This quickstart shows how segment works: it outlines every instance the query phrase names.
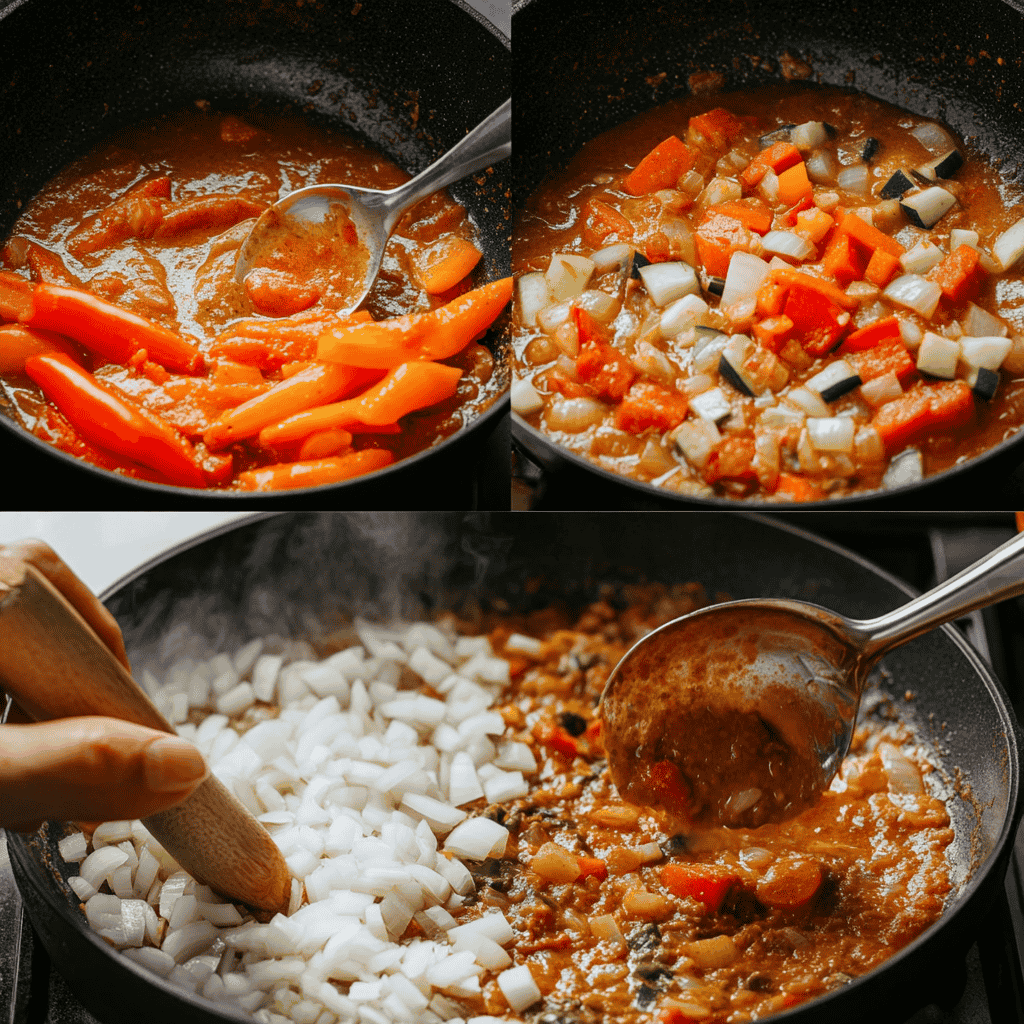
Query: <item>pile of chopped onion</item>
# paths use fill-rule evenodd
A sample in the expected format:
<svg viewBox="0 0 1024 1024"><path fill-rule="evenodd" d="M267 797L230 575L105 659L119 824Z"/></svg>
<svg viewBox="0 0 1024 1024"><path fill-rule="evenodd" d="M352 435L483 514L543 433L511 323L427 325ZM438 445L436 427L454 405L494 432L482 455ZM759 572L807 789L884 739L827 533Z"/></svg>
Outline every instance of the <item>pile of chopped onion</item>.
<svg viewBox="0 0 1024 1024"><path fill-rule="evenodd" d="M201 662L185 658L169 670L162 685L145 672L155 702L207 759L212 771L268 829L285 857L293 877L290 910L263 924L190 878L139 822L104 822L90 838L75 832L60 841L60 853L80 869L69 881L92 927L127 958L185 990L248 1012L262 1024L428 1024L465 1021L461 998L480 1004L481 984L493 980L515 1014L541 998L527 965L514 967L505 947L514 939L511 925L499 910L458 924L453 914L476 889L465 862L502 856L509 835L504 826L478 812L486 804L527 795L525 776L538 768L530 745L504 739L505 721L492 706L509 676L509 663L494 655L487 637L464 637L430 624L384 627L355 622L358 642L320 661L308 645L267 638ZM499 1018L472 1015L468 1024L489 1024Z"/></svg>

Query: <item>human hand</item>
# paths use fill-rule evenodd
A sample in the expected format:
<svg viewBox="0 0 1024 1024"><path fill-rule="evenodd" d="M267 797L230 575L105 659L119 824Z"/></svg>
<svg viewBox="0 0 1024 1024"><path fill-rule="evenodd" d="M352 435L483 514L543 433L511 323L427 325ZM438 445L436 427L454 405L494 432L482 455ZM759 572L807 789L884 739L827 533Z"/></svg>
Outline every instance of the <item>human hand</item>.
<svg viewBox="0 0 1024 1024"><path fill-rule="evenodd" d="M95 716L33 723L15 703L9 710L7 724L0 726L0 826L19 831L31 831L48 819L92 822L140 818L167 808L185 799L206 776L206 764L196 748L177 736L117 719ZM16 558L35 567L69 600L125 668L130 668L119 627L111 614L49 546L39 541L30 540L0 547L0 556Z"/></svg>

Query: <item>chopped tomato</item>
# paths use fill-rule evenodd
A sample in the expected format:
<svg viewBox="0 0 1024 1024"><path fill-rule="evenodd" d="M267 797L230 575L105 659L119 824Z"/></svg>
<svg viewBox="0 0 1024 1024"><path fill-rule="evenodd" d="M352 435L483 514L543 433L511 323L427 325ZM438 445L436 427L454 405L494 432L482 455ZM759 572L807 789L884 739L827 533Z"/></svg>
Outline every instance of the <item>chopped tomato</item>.
<svg viewBox="0 0 1024 1024"><path fill-rule="evenodd" d="M662 884L674 895L683 898L690 898L702 903L707 913L716 913L720 909L729 890L739 883L739 876L725 868L712 864L682 863L669 863L662 868L661 875Z"/></svg>
<svg viewBox="0 0 1024 1024"><path fill-rule="evenodd" d="M688 408L688 400L685 395L651 381L638 381L632 385L616 410L616 424L620 429L636 434L653 426L660 431L667 431L681 423L686 416Z"/></svg>

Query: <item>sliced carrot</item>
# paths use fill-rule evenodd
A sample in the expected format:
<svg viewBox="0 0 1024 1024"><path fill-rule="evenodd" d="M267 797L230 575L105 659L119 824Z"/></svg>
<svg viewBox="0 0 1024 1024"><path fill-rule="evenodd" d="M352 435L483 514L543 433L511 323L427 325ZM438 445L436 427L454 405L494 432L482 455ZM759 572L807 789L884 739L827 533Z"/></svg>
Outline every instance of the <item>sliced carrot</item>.
<svg viewBox="0 0 1024 1024"><path fill-rule="evenodd" d="M854 212L850 210L839 223L839 230L848 235L856 242L871 252L881 249L891 255L898 257L902 255L906 250L898 241L867 222Z"/></svg>
<svg viewBox="0 0 1024 1024"><path fill-rule="evenodd" d="M389 369L412 360L443 360L455 355L490 326L510 300L512 293L512 277L507 277L490 283L466 293L448 304L427 312L402 316L382 321L330 328L319 338L318 358L357 367Z"/></svg>
<svg viewBox="0 0 1024 1024"><path fill-rule="evenodd" d="M338 455L351 446L353 436L350 431L339 428L315 432L307 437L303 442L298 453L300 461L306 461L325 458Z"/></svg>
<svg viewBox="0 0 1024 1024"><path fill-rule="evenodd" d="M796 474L783 472L779 474L778 481L774 495L785 497L795 502L807 502L821 500L825 495L821 488L806 477Z"/></svg>
<svg viewBox="0 0 1024 1024"><path fill-rule="evenodd" d="M685 395L651 381L634 382L616 409L615 420L617 428L631 433L638 434L651 427L663 432L672 429L685 419L688 409L688 400Z"/></svg>
<svg viewBox="0 0 1024 1024"><path fill-rule="evenodd" d="M584 205L582 214L584 241L591 247L598 248L611 236L615 236L619 241L629 241L633 236L633 226L623 214L603 201L592 198Z"/></svg>
<svg viewBox="0 0 1024 1024"><path fill-rule="evenodd" d="M899 258L878 247L871 255L864 272L864 278L882 289L895 277L901 266Z"/></svg>
<svg viewBox="0 0 1024 1024"><path fill-rule="evenodd" d="M724 108L715 108L705 113L689 119L687 138L700 143L702 140L715 149L725 149L743 132L744 122Z"/></svg>
<svg viewBox="0 0 1024 1024"><path fill-rule="evenodd" d="M335 364L315 364L292 377L277 384L265 393L242 404L221 416L203 435L207 446L215 450L256 435L264 428L298 412L336 400L367 384L366 372L352 367Z"/></svg>
<svg viewBox="0 0 1024 1024"><path fill-rule="evenodd" d="M317 286L301 279L297 275L285 270L266 267L255 267L244 277L244 288L254 307L259 311L271 317L285 317L306 310L320 299L320 291Z"/></svg>
<svg viewBox="0 0 1024 1024"><path fill-rule="evenodd" d="M822 256L821 265L823 272L834 279L840 285L845 287L855 280L860 280L864 275L868 261L861 250L857 247L848 234L837 230L832 235Z"/></svg>
<svg viewBox="0 0 1024 1024"><path fill-rule="evenodd" d="M929 384L920 381L902 396L882 406L874 416L872 424L881 436L887 454L892 454L934 431L952 431L965 426L971 422L975 414L974 398L969 385L965 381L956 380Z"/></svg>
<svg viewBox="0 0 1024 1024"><path fill-rule="evenodd" d="M805 274L779 269L772 272L778 280L789 284L789 291L785 302L784 313L794 324L794 335L807 353L816 356L824 355L835 347L842 335L848 328L850 320L849 305L851 301L841 290L821 279Z"/></svg>
<svg viewBox="0 0 1024 1024"><path fill-rule="evenodd" d="M317 405L276 421L260 430L260 442L266 446L272 447L298 441L316 432L340 428L351 429L356 424L383 426L393 423L412 412L433 405L450 397L455 393L462 370L439 363L416 361L395 368L381 380L358 396L344 401Z"/></svg>
<svg viewBox="0 0 1024 1024"><path fill-rule="evenodd" d="M976 296L986 272L981 264L978 251L967 245L960 245L929 271L926 278L939 284L946 299L954 303L964 302Z"/></svg>
<svg viewBox="0 0 1024 1024"><path fill-rule="evenodd" d="M873 348L882 341L901 338L899 318L893 315L864 326L852 332L844 339L841 349L842 353L858 352Z"/></svg>
<svg viewBox="0 0 1024 1024"><path fill-rule="evenodd" d="M245 491L271 491L323 486L348 480L384 468L395 460L390 450L366 449L333 458L277 464L243 472L238 475L239 489Z"/></svg>
<svg viewBox="0 0 1024 1024"><path fill-rule="evenodd" d="M693 155L684 143L676 135L671 135L645 156L626 178L623 184L624 190L635 196L643 195L663 189L676 187L679 177L692 168L694 160Z"/></svg>
<svg viewBox="0 0 1024 1024"><path fill-rule="evenodd" d="M77 362L79 361L77 354L68 340L59 334L28 327L22 324L11 323L0 325L0 373L24 374L26 360L34 356L52 352L60 352Z"/></svg>
<svg viewBox="0 0 1024 1024"><path fill-rule="evenodd" d="M823 240L834 225L834 220L827 212L812 206L806 209L797 212L794 221L795 231L816 245Z"/></svg>
<svg viewBox="0 0 1024 1024"><path fill-rule="evenodd" d="M768 232L771 227L772 217L770 212L763 202L753 197L742 198L742 199L727 201L707 208L704 215L704 220L716 215L728 217L738 221L750 230L762 235Z"/></svg>
<svg viewBox="0 0 1024 1024"><path fill-rule="evenodd" d="M795 203L782 213L779 216L781 223L786 226L792 227L796 225L799 214L808 210L813 206L813 192L807 192Z"/></svg>
<svg viewBox="0 0 1024 1024"><path fill-rule="evenodd" d="M702 904L707 913L716 913L721 907L729 890L739 883L739 875L726 868L715 864L685 863L668 863L661 869L661 882L667 890L677 897L693 899Z"/></svg>
<svg viewBox="0 0 1024 1024"><path fill-rule="evenodd" d="M769 316L755 323L752 329L753 338L773 352L777 353L786 340L791 336L794 326L793 321L783 313L777 315Z"/></svg>
<svg viewBox="0 0 1024 1024"><path fill-rule="evenodd" d="M745 169L741 172L740 179L745 188L752 188L759 184L769 169L777 174L782 172L802 161L802 156L796 146L787 141L779 141L764 149L754 156Z"/></svg>
<svg viewBox="0 0 1024 1024"><path fill-rule="evenodd" d="M467 239L452 235L441 239L432 245L420 256L416 258L416 271L421 283L428 294L437 295L445 292L454 287L472 272L482 256L481 251Z"/></svg>
<svg viewBox="0 0 1024 1024"><path fill-rule="evenodd" d="M577 856L577 860L580 870L580 874L577 881L593 876L603 881L608 875L608 868L605 861L595 857L587 857Z"/></svg>
<svg viewBox="0 0 1024 1024"><path fill-rule="evenodd" d="M543 379L549 391L553 393L558 393L568 398L592 397L593 393L585 384L567 377L556 369L552 369L545 374Z"/></svg>
<svg viewBox="0 0 1024 1024"><path fill-rule="evenodd" d="M771 276L777 281L790 287L795 286L817 291L834 304L844 309L851 311L855 310L859 304L858 300L848 295L840 288L825 279L787 267L776 267L771 272Z"/></svg>
<svg viewBox="0 0 1024 1024"><path fill-rule="evenodd" d="M727 275L732 254L737 251L751 251L760 239L735 217L713 214L699 225L694 234L698 258L708 275L722 277Z"/></svg>
<svg viewBox="0 0 1024 1024"><path fill-rule="evenodd" d="M820 888L824 879L823 869L817 861L803 857L796 856L777 859L757 883L756 890L758 899L769 906L777 909L792 910L808 905Z"/></svg>
<svg viewBox="0 0 1024 1024"><path fill-rule="evenodd" d="M848 361L865 383L889 372L894 372L901 385L905 386L916 374L916 363L900 337L889 334L879 338L871 348L850 352L847 357Z"/></svg>
<svg viewBox="0 0 1024 1024"><path fill-rule="evenodd" d="M797 203L812 192L812 186L807 174L806 165L802 160L778 175L778 193L779 201L788 207Z"/></svg>

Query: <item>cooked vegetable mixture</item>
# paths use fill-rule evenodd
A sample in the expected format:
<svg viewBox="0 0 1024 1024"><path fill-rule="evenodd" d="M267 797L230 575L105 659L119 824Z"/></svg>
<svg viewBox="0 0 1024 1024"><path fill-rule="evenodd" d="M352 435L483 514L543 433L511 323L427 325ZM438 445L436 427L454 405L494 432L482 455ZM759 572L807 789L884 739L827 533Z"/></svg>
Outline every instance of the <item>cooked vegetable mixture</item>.
<svg viewBox="0 0 1024 1024"><path fill-rule="evenodd" d="M338 207L326 224L262 258L241 284L235 280L236 252L257 218L280 195L316 181L340 181L373 188L392 189L408 176L355 139L317 131L298 119L221 115L203 106L133 127L69 166L30 203L0 254L0 411L42 440L76 457L121 475L180 487L264 491L330 484L379 469L442 440L473 419L508 386L480 338L511 297L510 279L474 287L473 271L481 255L465 211L442 193L425 200L404 218L386 252L382 274L363 308L345 316L351 279L362 280L366 256L345 211Z"/></svg>
<svg viewBox="0 0 1024 1024"><path fill-rule="evenodd" d="M729 94L712 110L701 100L668 103L588 143L566 171L541 186L519 216L513 247L517 278L515 411L561 444L608 470L679 493L802 503L911 483L980 453L1017 432L1024 420L1024 309L1018 260L1024 251L1024 199L978 154L940 125L855 94L827 87Z"/></svg>

